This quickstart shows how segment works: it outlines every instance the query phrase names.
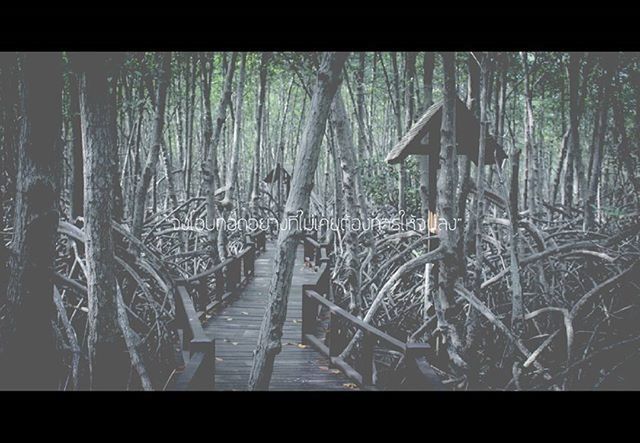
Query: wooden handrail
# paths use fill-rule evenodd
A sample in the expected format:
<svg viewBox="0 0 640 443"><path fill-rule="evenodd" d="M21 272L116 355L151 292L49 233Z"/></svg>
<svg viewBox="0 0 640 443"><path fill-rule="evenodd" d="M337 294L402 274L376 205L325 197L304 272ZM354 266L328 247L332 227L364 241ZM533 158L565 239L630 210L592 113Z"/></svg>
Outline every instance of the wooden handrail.
<svg viewBox="0 0 640 443"><path fill-rule="evenodd" d="M406 344L403 342L389 335L365 322L361 319L354 316L339 306L331 302L314 290L306 289L304 295L305 297L315 299L320 304L328 308L331 313L343 319L360 330L371 335L381 342L385 343L388 347L399 352L406 353Z"/></svg>
<svg viewBox="0 0 640 443"><path fill-rule="evenodd" d="M183 332L183 348L189 350L189 359L182 371L178 373L171 386L171 390L213 390L215 386L215 340L206 335L187 289L184 285L179 285L177 289L176 304L176 316L179 327Z"/></svg>
<svg viewBox="0 0 640 443"><path fill-rule="evenodd" d="M312 238L305 235L304 242L305 252L304 259L313 257L319 268L319 275L315 285L302 285L302 342L311 345L330 359L331 365L337 368L363 388L375 389L373 377L374 347L382 345L403 355L406 369L405 376L405 384L408 388L418 390L441 390L445 387L426 358L430 347L427 343L405 343L356 317L326 298L331 289L330 274L330 262L327 256L328 242L323 244ZM355 368L339 356L351 338L345 337L345 326L355 327L362 336L360 344L360 354L356 357ZM328 345L316 336L318 309L321 305L329 311Z"/></svg>
<svg viewBox="0 0 640 443"><path fill-rule="evenodd" d="M266 233L262 231L257 231L247 235L252 239L245 248L235 256L226 259L219 264L199 274L186 279L176 280L177 286L175 295L176 303L176 317L178 329L182 330L182 348L189 350L189 358L184 367L174 378L170 386L171 390L212 390L215 386L215 339L208 337L202 326L201 320L202 314L197 310L189 293L190 286L198 291L209 292L205 279L216 274L215 292L226 291L217 301L221 302L227 297L237 292L241 285L254 275L256 252L266 249ZM225 270L227 279L223 281L222 274ZM209 306L204 306L204 312L208 311Z"/></svg>

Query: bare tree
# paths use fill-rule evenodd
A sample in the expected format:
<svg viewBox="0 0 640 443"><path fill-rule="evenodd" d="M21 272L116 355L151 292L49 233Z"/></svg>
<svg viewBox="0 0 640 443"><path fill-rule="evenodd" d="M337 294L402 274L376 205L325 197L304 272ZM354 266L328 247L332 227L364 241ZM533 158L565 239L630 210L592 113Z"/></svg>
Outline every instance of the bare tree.
<svg viewBox="0 0 640 443"><path fill-rule="evenodd" d="M167 91L170 80L171 57L171 53L161 53L159 56L159 71L156 96L156 107L152 137L152 144L143 169L141 178L139 182L136 190L134 212L132 226L132 232L134 236L140 237L142 230L146 208L147 194L150 185L156 170L156 165L158 161L161 146L163 142L163 134L165 115Z"/></svg>
<svg viewBox="0 0 640 443"><path fill-rule="evenodd" d="M456 123L455 107L457 98L455 78L455 53L442 53L442 57L444 77L444 96L441 135L440 170L438 177L438 216L449 224L453 224L457 217L456 190L457 185ZM439 234L441 251L443 258L439 267L438 293L435 299L435 304L439 328L444 334L450 359L456 365L462 367L466 366L460 355L462 344L455 324L450 321L451 315L455 306L454 288L459 274L459 263L456 251L457 245L457 236L455 230L440 229Z"/></svg>
<svg viewBox="0 0 640 443"><path fill-rule="evenodd" d="M79 96L85 161L84 165L86 257L88 304L88 338L90 382L91 389L117 389L123 386L128 376L129 364L125 348L125 344L118 321L118 306L116 290L114 247L111 226L114 213L114 202L113 193L115 176L104 172L112 170L117 152L116 111L114 107L113 90L107 77L115 62L109 54L96 53L74 55L79 72Z"/></svg>
<svg viewBox="0 0 640 443"><path fill-rule="evenodd" d="M319 67L310 109L306 122L300 148L298 149L291 186L291 190L286 203L284 217L296 217L299 211L307 212L321 145L331 104L341 80L341 72L347 57L348 53L324 53ZM289 225L289 229L280 229L279 234L274 269L270 283L267 307L262 323L249 380L249 389L254 390L267 389L272 373L274 360L281 349L282 328L284 324L296 250L301 232Z"/></svg>
<svg viewBox="0 0 640 443"><path fill-rule="evenodd" d="M258 210L260 195L261 169L260 167L261 161L261 154L263 139L264 110L265 104L266 88L268 69L268 65L271 55L269 52L262 52L259 70L259 86L256 119L256 144L254 153L253 186L251 193L251 205L253 214L256 215Z"/></svg>
<svg viewBox="0 0 640 443"><path fill-rule="evenodd" d="M334 129L335 127L342 180L342 186L345 211L348 218L353 220L361 218L360 203L357 190L357 172L353 141L353 137L340 91L338 90L335 95L331 112L332 122ZM351 223L348 223L345 238L347 256L345 260L350 273L347 278L349 289L350 303L349 308L354 315L359 315L362 308L362 302L360 290L360 266L358 236L358 232L352 228Z"/></svg>
<svg viewBox="0 0 640 443"><path fill-rule="evenodd" d="M203 68L202 81L202 90L205 97L205 107L204 150L208 155L202 159L202 168L203 178L202 189L206 199L206 208L208 224L212 227L216 226L218 215L218 210L215 195L215 191L218 184L218 173L217 150L226 116L226 111L231 99L231 91L237 53L234 52L224 78L224 84L217 111L215 128L212 124L209 102L210 85ZM217 230L209 228L207 234L211 257L217 262L219 258L219 254L216 248L217 236Z"/></svg>

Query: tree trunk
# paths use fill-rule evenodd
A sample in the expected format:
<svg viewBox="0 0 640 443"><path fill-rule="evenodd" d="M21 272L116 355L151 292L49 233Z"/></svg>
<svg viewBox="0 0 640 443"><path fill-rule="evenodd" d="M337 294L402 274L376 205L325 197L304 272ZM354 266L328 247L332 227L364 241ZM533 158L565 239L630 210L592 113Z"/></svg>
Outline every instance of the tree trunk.
<svg viewBox="0 0 640 443"><path fill-rule="evenodd" d="M455 129L456 125L455 107L457 98L455 78L455 53L442 53L442 57L444 77L444 96L441 133L440 171L438 177L438 198L437 205L439 218L444 219L450 227L456 222L457 216L456 212L457 206L455 199L456 191L457 162ZM454 309L454 288L459 272L459 265L456 251L457 237L455 230L441 229L439 235L443 259L439 267L438 293L435 299L436 312L439 328L446 338L448 354L453 364L463 368L466 364L459 355L462 347L459 335L455 324L450 323Z"/></svg>
<svg viewBox="0 0 640 443"><path fill-rule="evenodd" d="M478 54L478 60L480 67L480 87L479 94L480 124L478 156L476 180L476 209L474 218L475 222L475 265L474 290L475 296L480 300L484 299L481 295L481 288L483 264L482 232L484 217L485 161L486 144L488 136L488 92L490 61L490 55L486 53ZM479 312L474 308L470 306L466 326L466 334L465 345L466 349L472 349L475 341L479 317Z"/></svg>
<svg viewBox="0 0 640 443"><path fill-rule="evenodd" d="M525 130L524 139L526 159L526 185L525 190L526 198L525 198L530 217L535 217L537 209L537 203L538 173L536 157L536 147L534 137L533 97L533 96L527 52L521 53L524 68L525 88Z"/></svg>
<svg viewBox="0 0 640 443"><path fill-rule="evenodd" d="M351 220L361 219L360 202L357 190L357 169L353 143L353 138L341 93L338 89L335 95L331 110L332 124L336 131L337 144L340 161L340 168L342 172L342 186L346 216ZM360 315L362 307L362 300L360 292L360 267L358 237L358 232L352 228L352 224L347 222L347 231L345 237L345 243L347 256L345 261L349 270L347 281L350 300L349 310L354 315Z"/></svg>
<svg viewBox="0 0 640 443"><path fill-rule="evenodd" d="M430 177L429 166L431 156L423 155L418 158L419 174L421 209L421 217L428 222L429 218L429 211L436 209L430 202L430 197L432 194L435 198L436 188L429 185L436 177ZM424 112L432 106L433 102L433 77L435 57L433 52L424 52L423 69L424 93ZM432 199L434 203L436 199Z"/></svg>
<svg viewBox="0 0 640 443"><path fill-rule="evenodd" d="M564 188L564 206L569 207L573 206L574 184L574 165L579 155L580 146L579 141L579 120L578 99L580 55L572 51L569 56L569 63L567 68L569 80L569 124L567 144L567 157Z"/></svg>
<svg viewBox="0 0 640 443"><path fill-rule="evenodd" d="M251 209L254 217L258 215L258 210L260 198L261 169L260 167L261 161L262 139L264 118L263 117L265 102L266 88L268 69L268 65L271 55L269 52L262 52L259 71L259 86L257 110L256 121L256 143L254 157L253 179L251 197Z"/></svg>
<svg viewBox="0 0 640 443"><path fill-rule="evenodd" d="M396 136L397 140L400 140L403 134L402 128L401 105L401 96L400 77L397 58L397 53L393 52L391 56L393 72L393 88L395 99L395 105L394 109L396 128ZM398 184L398 211L404 211L406 207L406 170L404 161L399 163L398 169L399 173Z"/></svg>
<svg viewBox="0 0 640 443"><path fill-rule="evenodd" d="M598 109L598 131L592 147L592 164L590 169L590 173L587 192L584 204L584 230L587 231L594 229L595 225L596 211L596 199L600 182L602 164L604 156L604 145L607 128L608 107L610 91L609 73L605 70L600 81L601 94L601 98Z"/></svg>
<svg viewBox="0 0 640 443"><path fill-rule="evenodd" d="M114 213L114 175L103 172L112 170L117 152L116 112L107 73L111 57L101 54L83 54L76 56L79 73L80 107L83 132L83 145L85 149L85 219L88 307L88 336L90 387L97 390L122 388L127 379L129 367L125 344L118 321L118 308L116 288L114 249L111 225Z"/></svg>
<svg viewBox="0 0 640 443"><path fill-rule="evenodd" d="M240 64L240 70L236 94L235 109L235 114L233 134L232 150L230 154L230 159L226 176L226 184L224 192L224 197L220 204L221 207L228 209L232 206L232 197L236 184L238 165L240 147L242 139L241 131L242 127L243 112L244 86L246 74L246 53L242 53Z"/></svg>
<svg viewBox="0 0 640 443"><path fill-rule="evenodd" d="M313 187L313 181L331 104L341 80L341 73L348 53L325 53L320 64L309 113L306 122L301 144L297 154L290 192L286 204L284 217L297 217L300 210L306 215L308 210L310 194ZM267 307L262 323L249 380L249 390L263 390L268 388L275 358L281 349L282 330L286 317L286 311L296 251L300 237L300 230L293 227L291 222L287 229L280 229L273 272L269 287L269 293Z"/></svg>
<svg viewBox="0 0 640 443"><path fill-rule="evenodd" d="M227 220L232 209L233 205L232 201L234 191L236 187L239 153L242 138L241 133L243 113L243 103L244 87L246 72L246 53L242 53L240 65L240 71L236 96L232 147L226 175L226 184L224 188L224 197L219 203L221 210L223 219ZM227 238L225 229L218 230L218 253L221 260L227 257Z"/></svg>
<svg viewBox="0 0 640 443"><path fill-rule="evenodd" d="M83 204L84 206L84 188L83 153L79 103L78 79L72 74L69 91L70 109L72 125L72 148L73 170L71 205L71 219L73 220L78 217L82 217L84 213Z"/></svg>
<svg viewBox="0 0 640 443"><path fill-rule="evenodd" d="M370 147L367 138L365 120L366 115L365 108L365 85L364 81L365 69L365 61L366 53L361 51L358 55L358 67L355 74L356 86L356 104L358 124L358 143L359 151L361 155L360 158L369 158L371 154L370 151Z"/></svg>
<svg viewBox="0 0 640 443"><path fill-rule="evenodd" d="M210 85L203 69L202 84L202 89L205 96L205 119L204 140L205 150L208 154L203 161L202 173L203 173L202 187L206 200L207 224L207 238L212 258L216 264L220 258L216 247L217 239L217 231L216 226L218 218L218 210L215 196L215 192L218 181L217 149L226 117L226 111L231 99L231 90L236 61L237 53L234 52L231 57L231 63L225 74L223 89L217 111L215 129L212 125L209 101Z"/></svg>
<svg viewBox="0 0 640 443"><path fill-rule="evenodd" d="M55 246L59 216L59 203L62 168L62 145L60 132L62 124L62 61L60 53L27 53L21 56L21 67L19 101L20 129L18 159L18 170L12 242L10 248L13 253L10 263L6 305L0 329L0 383L14 389L55 389L60 375L60 364L54 332L52 325L56 317L56 309L53 298L53 266L56 253Z"/></svg>
<svg viewBox="0 0 640 443"><path fill-rule="evenodd" d="M524 326L524 306L522 288L520 277L518 252L520 235L518 230L519 218L518 206L519 190L519 173L520 157L521 151L514 146L511 161L511 178L509 200L510 222L510 268L512 280L511 295L512 307L511 320L511 324L513 331L516 336L520 335Z"/></svg>
<svg viewBox="0 0 640 443"><path fill-rule="evenodd" d="M16 109L18 105L18 61L15 53L0 53L0 95L3 104L0 108L0 113L2 125L2 148L0 152L0 202L4 202L6 195L12 196L15 192L17 171L18 124L16 116ZM7 221L12 218L12 214L3 214L0 210L0 229L4 229L6 217ZM5 299L1 295L0 300Z"/></svg>
<svg viewBox="0 0 640 443"><path fill-rule="evenodd" d="M160 149L162 143L166 105L167 90L170 79L171 57L171 53L163 53L159 56L160 70L157 84L156 103L156 109L153 128L152 143L136 192L136 199L132 227L132 234L138 238L141 236L146 208L146 200L148 190L156 170Z"/></svg>

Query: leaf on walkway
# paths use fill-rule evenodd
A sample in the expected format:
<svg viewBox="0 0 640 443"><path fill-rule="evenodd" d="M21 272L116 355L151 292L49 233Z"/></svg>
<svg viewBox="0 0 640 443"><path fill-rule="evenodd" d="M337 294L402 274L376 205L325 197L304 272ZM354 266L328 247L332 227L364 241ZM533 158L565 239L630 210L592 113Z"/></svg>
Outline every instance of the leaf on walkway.
<svg viewBox="0 0 640 443"><path fill-rule="evenodd" d="M342 385L346 388L351 389L357 389L357 385L354 383L345 383Z"/></svg>
<svg viewBox="0 0 640 443"><path fill-rule="evenodd" d="M296 345L298 346L297 347L301 349L305 349L309 347L308 346L304 344L300 343Z"/></svg>

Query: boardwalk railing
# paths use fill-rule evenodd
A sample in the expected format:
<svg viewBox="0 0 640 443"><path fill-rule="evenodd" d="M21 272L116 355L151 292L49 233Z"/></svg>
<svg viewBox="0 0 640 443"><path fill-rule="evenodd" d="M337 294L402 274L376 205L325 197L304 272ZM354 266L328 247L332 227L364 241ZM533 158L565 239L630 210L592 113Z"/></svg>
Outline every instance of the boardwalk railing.
<svg viewBox="0 0 640 443"><path fill-rule="evenodd" d="M170 385L171 390L213 390L215 386L215 340L207 336L202 326L201 320L205 314L220 305L223 301L236 294L254 273L256 254L266 249L266 233L262 230L247 235L246 245L240 253L225 260L207 271L189 278L175 281L177 285L176 304L176 318L177 328L182 334L182 349L189 351L189 359L185 364L184 369L175 376ZM209 294L208 280L214 277L214 289L213 294ZM195 305L190 295L190 288L197 293Z"/></svg>
<svg viewBox="0 0 640 443"><path fill-rule="evenodd" d="M257 231L251 234L247 234L246 245L237 255L227 258L217 265L201 273L185 279L177 280L178 284L183 284L193 290L196 309L200 318L204 318L205 315L218 307L230 297L235 296L253 275L256 256L260 251L264 251L266 246L266 233L262 231ZM209 290L212 285L213 291Z"/></svg>
<svg viewBox="0 0 640 443"><path fill-rule="evenodd" d="M304 239L305 251L305 261L310 257L314 257L314 263L319 266L319 277L315 285L302 285L302 342L312 346L330 359L331 364L363 388L375 388L374 377L374 351L377 346L397 352L402 355L405 364L404 387L417 390L443 390L443 385L435 372L428 362L426 355L430 345L423 343L405 343L385 333L351 314L327 298L330 288L330 265L327 256L327 245L319 243L315 238L308 237ZM353 336L354 329L362 333L359 351L355 356L354 363L350 364L340 356ZM318 337L321 307L329 311L329 323L324 340Z"/></svg>

